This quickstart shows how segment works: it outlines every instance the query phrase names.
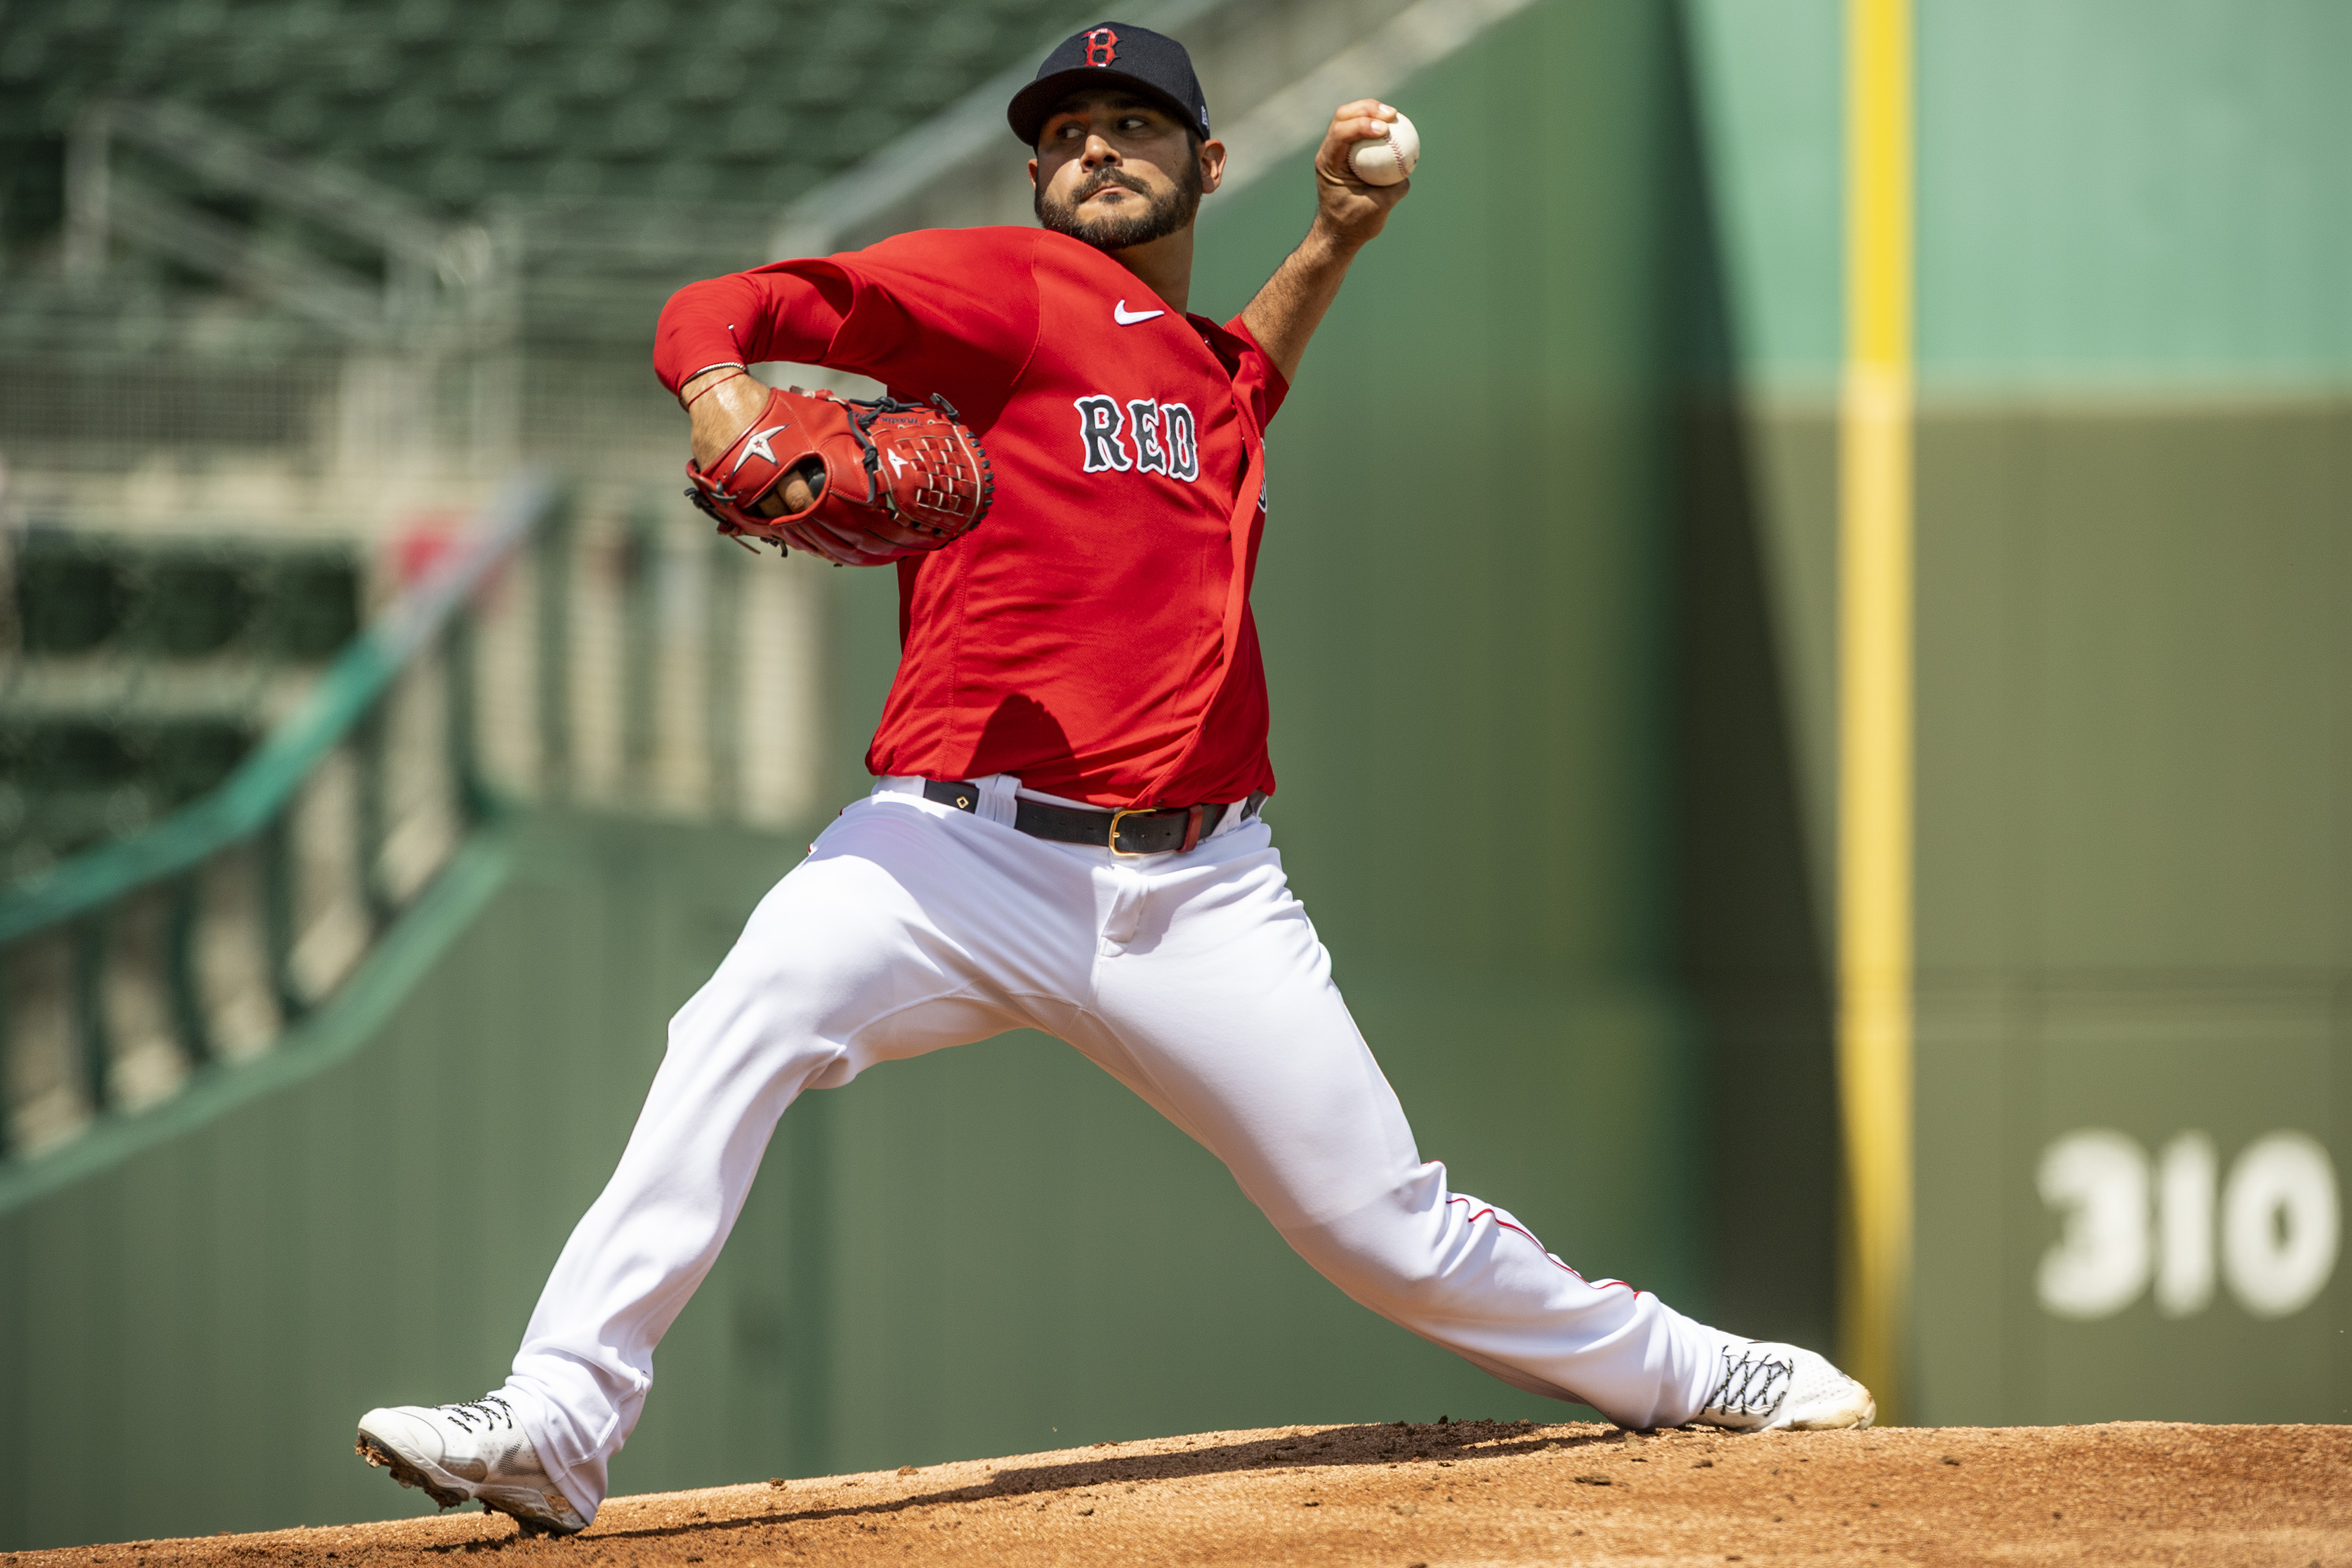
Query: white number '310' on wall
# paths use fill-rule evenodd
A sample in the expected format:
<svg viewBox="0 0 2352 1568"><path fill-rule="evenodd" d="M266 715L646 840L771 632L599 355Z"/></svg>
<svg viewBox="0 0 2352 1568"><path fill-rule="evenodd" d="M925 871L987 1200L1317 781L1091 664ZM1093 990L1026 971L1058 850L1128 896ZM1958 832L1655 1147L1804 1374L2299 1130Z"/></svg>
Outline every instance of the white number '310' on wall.
<svg viewBox="0 0 2352 1568"><path fill-rule="evenodd" d="M2283 1318L2309 1305L2327 1285L2338 1256L2340 1209L2336 1173L2325 1147L2305 1133L2282 1130L2259 1138L2240 1152L2222 1183L2214 1143L2204 1131L2182 1131L2153 1158L2131 1137L2110 1129L2084 1129L2054 1139L2044 1151L2036 1174L2041 1198L2063 1218L2063 1233L2041 1260L2036 1278L2040 1303L2053 1314L2091 1321L2123 1311L2152 1285L2158 1308L2166 1317L2185 1318L2206 1310L2215 1294L2217 1230L2220 1274L2239 1303L2256 1318Z"/></svg>

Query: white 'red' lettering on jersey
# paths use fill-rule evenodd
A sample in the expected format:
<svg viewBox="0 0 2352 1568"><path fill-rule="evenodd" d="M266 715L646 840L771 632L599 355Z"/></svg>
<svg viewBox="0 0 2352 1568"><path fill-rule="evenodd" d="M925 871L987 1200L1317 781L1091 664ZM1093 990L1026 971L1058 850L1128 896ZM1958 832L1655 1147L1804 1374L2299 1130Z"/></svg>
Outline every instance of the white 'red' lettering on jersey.
<svg viewBox="0 0 2352 1568"><path fill-rule="evenodd" d="M1196 481L1199 474L1197 423L1188 405L1141 398L1121 402L1108 395L1096 394L1073 400L1078 415L1083 471L1158 473L1188 483Z"/></svg>

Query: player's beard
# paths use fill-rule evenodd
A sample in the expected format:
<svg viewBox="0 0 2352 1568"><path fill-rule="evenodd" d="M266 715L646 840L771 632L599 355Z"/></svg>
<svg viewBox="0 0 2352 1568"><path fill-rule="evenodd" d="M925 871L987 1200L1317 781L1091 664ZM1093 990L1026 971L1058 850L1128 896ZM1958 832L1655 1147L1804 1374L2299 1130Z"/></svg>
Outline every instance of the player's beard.
<svg viewBox="0 0 2352 1568"><path fill-rule="evenodd" d="M1194 219L1204 190L1196 157L1183 163L1172 189L1156 196L1130 177L1115 169L1104 168L1067 201L1052 195L1043 184L1034 192L1034 209L1042 226L1075 238L1105 252L1115 252L1165 237L1188 226ZM1145 209L1139 213L1082 218L1077 209L1094 195L1115 184L1143 198Z"/></svg>

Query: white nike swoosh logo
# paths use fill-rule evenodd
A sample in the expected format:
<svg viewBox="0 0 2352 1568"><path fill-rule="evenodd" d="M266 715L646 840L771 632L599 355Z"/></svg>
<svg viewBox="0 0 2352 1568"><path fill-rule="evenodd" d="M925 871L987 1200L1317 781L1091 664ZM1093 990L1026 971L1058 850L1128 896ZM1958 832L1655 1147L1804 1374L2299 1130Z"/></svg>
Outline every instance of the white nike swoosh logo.
<svg viewBox="0 0 2352 1568"><path fill-rule="evenodd" d="M1129 311L1122 298L1117 302L1114 311L1115 321L1120 325L1133 324L1156 318L1165 314L1163 309L1135 312Z"/></svg>

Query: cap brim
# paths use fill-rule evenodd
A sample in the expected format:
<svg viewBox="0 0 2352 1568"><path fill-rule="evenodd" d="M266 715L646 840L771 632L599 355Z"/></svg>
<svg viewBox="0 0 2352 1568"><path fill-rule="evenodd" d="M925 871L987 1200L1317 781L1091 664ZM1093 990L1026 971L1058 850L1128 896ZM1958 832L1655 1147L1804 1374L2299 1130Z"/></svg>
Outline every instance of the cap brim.
<svg viewBox="0 0 2352 1568"><path fill-rule="evenodd" d="M1192 111L1160 87L1108 67L1077 67L1038 79L1018 91L1008 105L1007 119L1013 132L1034 152L1045 122L1059 103L1071 93L1089 88L1117 84L1150 100L1166 109L1180 126L1204 135L1192 121Z"/></svg>

